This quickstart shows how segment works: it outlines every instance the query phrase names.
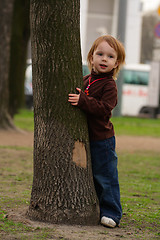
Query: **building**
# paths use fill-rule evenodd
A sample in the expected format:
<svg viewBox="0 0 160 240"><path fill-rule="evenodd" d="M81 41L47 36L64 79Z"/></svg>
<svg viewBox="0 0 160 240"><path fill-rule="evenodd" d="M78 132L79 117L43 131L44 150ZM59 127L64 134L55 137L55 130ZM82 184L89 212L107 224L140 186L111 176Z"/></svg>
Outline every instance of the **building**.
<svg viewBox="0 0 160 240"><path fill-rule="evenodd" d="M83 61L85 61L88 52L94 40L98 37L105 34L110 34L122 41L125 47L126 53L126 63L139 63L140 61L141 32L141 0L80 0L81 6L81 35L82 57Z"/></svg>

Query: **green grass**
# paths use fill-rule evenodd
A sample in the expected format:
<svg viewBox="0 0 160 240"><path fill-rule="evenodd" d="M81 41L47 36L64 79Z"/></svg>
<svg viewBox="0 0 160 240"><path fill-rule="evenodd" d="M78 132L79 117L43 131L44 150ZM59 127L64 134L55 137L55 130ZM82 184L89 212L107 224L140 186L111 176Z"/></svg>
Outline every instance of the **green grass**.
<svg viewBox="0 0 160 240"><path fill-rule="evenodd" d="M54 229L40 228L28 226L22 223L13 221L8 219L6 212L2 210L0 210L0 231L2 234L6 233L8 237L7 239L13 239L12 236L17 236L14 239L29 240L36 240L40 239L43 240L52 238L52 234L54 231Z"/></svg>
<svg viewBox="0 0 160 240"><path fill-rule="evenodd" d="M3 223L3 225L0 225L1 229L0 227L1 231L5 232L9 232L10 234L10 232L15 233L23 231L24 233L29 231L33 228L29 227L28 227L21 223L16 223L11 220L8 220L7 218L7 214L4 212L6 211L0 210L0 223Z"/></svg>
<svg viewBox="0 0 160 240"><path fill-rule="evenodd" d="M160 137L160 119L148 119L144 118L126 117L114 117L112 118L112 122L114 125L115 131L117 135L128 135L141 136L145 136Z"/></svg>
<svg viewBox="0 0 160 240"><path fill-rule="evenodd" d="M160 178L160 154L157 152L142 151L129 153L124 151L118 153L119 161L119 178L121 190L121 199L124 214L121 223L121 228L128 232L132 231L132 239L160 239ZM33 149L31 148L22 147L0 146L0 161L1 165L0 172L0 236L10 236L10 239L34 240L39 239L64 239L62 238L54 238L55 230L54 228L35 227L13 221L6 217L8 213L12 210L15 212L19 209L26 211L29 205L33 174L33 156ZM116 117L112 119L118 135L136 135L160 137L160 119L145 119ZM15 116L15 122L16 126L29 131L33 131L33 112L27 110L23 110ZM108 230L104 229L104 233L108 234ZM150 238L150 233L153 236Z"/></svg>
<svg viewBox="0 0 160 240"><path fill-rule="evenodd" d="M112 121L115 129L116 135L128 135L141 136L145 136L160 137L160 119L148 119L144 118L126 117L112 117ZM33 111L22 109L19 113L14 116L14 122L17 127L25 130L32 131L33 131L34 127L33 115L34 117Z"/></svg>
<svg viewBox="0 0 160 240"><path fill-rule="evenodd" d="M14 117L14 123L18 128L29 131L33 131L34 129L34 122L33 117L34 119L34 115L33 111L25 109L21 109Z"/></svg>
<svg viewBox="0 0 160 240"><path fill-rule="evenodd" d="M147 152L146 153L142 152L134 153L131 154L127 153L119 154L119 175L121 190L123 209L125 215L124 222L127 216L127 225L129 220L130 223L134 222L134 226L141 227L151 228L152 230L156 229L160 228L160 187L159 189L160 181L160 162L159 164L160 158L159 153Z"/></svg>
<svg viewBox="0 0 160 240"><path fill-rule="evenodd" d="M159 184L160 186L159 162L160 160L159 153L149 152L143 152L131 153L122 152L118 153L119 159L119 178L121 189L121 198L124 214L121 223L121 228L128 231L132 227L135 229L136 235L134 239L141 239L138 231L144 234L147 230L147 234L151 234L156 238L160 233L159 228L160 230L160 191ZM4 216L13 209L14 212L21 208L25 212L29 205L31 190L33 173L32 164L32 149L25 149L21 148L15 149L5 147L4 149L0 147L0 160L1 164L0 175L0 180L1 184L0 189L0 233L6 234L16 238L20 235L20 239L28 239L32 240L37 239L51 239L54 235L54 229L45 228L41 227L39 228L12 221Z"/></svg>

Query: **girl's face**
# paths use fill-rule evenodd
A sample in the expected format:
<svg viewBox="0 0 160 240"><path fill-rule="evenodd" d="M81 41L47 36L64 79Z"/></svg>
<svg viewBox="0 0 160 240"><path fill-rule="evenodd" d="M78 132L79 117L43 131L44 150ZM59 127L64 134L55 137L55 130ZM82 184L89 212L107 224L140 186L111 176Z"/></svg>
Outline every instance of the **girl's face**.
<svg viewBox="0 0 160 240"><path fill-rule="evenodd" d="M94 71L99 74L100 73L105 73L110 72L110 71L118 66L117 55L116 51L105 41L102 41L98 46L94 52L92 57L91 62Z"/></svg>

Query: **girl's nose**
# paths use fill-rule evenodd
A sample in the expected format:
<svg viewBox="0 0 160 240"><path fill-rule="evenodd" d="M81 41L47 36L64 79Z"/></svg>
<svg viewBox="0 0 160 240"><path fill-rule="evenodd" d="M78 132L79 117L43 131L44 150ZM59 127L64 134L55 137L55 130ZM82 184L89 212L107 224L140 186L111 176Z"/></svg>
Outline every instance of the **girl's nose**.
<svg viewBox="0 0 160 240"><path fill-rule="evenodd" d="M107 56L103 56L103 61L107 61Z"/></svg>

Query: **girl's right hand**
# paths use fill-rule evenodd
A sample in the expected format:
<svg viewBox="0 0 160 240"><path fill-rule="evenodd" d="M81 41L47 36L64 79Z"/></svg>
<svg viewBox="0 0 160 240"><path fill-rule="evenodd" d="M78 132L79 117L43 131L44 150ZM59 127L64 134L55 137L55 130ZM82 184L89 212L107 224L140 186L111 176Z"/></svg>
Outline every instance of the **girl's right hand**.
<svg viewBox="0 0 160 240"><path fill-rule="evenodd" d="M78 105L80 95L81 91L81 89L80 88L76 88L76 89L79 93L78 94L74 94L70 93L69 95L69 99L68 100L71 104L71 105L75 106Z"/></svg>

